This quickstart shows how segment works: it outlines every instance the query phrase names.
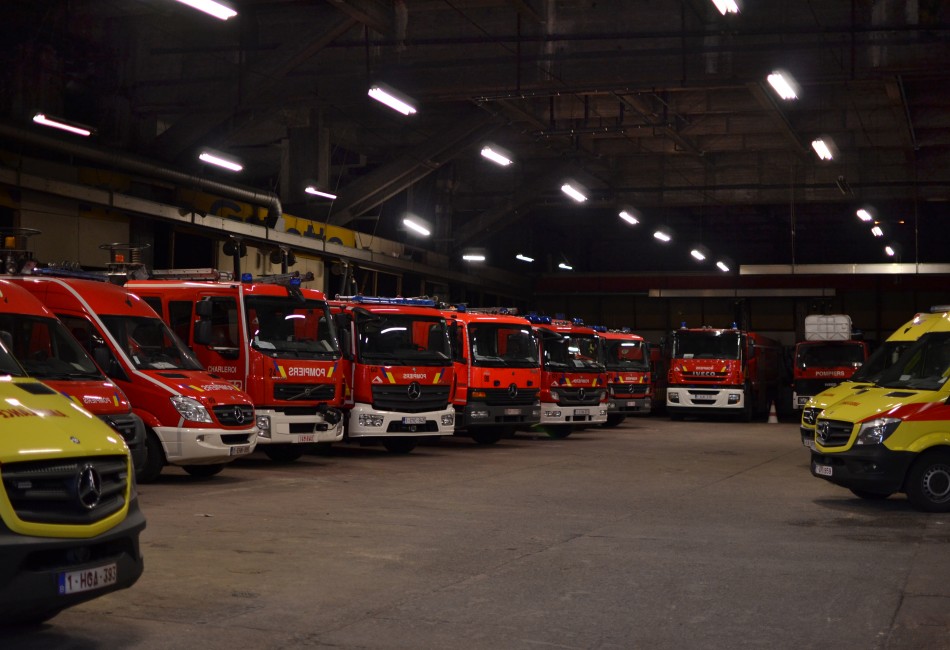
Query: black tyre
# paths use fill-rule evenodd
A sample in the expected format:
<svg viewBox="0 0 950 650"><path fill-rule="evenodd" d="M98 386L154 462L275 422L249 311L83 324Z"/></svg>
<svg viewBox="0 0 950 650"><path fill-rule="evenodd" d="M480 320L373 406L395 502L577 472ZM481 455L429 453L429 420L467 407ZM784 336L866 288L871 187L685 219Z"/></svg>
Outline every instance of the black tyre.
<svg viewBox="0 0 950 650"><path fill-rule="evenodd" d="M207 478L216 475L222 471L224 467L224 464L211 464L207 465L185 465L181 467L190 475L199 478Z"/></svg>
<svg viewBox="0 0 950 650"><path fill-rule="evenodd" d="M145 458L141 468L137 471L136 476L139 483L148 483L157 480L166 462L164 451L161 443L153 431L150 429L146 431L145 450Z"/></svg>
<svg viewBox="0 0 950 650"><path fill-rule="evenodd" d="M393 438L384 440L383 444L387 451L394 454L407 454L413 451L417 444L417 440L413 438Z"/></svg>
<svg viewBox="0 0 950 650"><path fill-rule="evenodd" d="M289 463L298 460L303 454L303 449L296 445L286 444L266 444L259 447L271 461L282 463Z"/></svg>
<svg viewBox="0 0 950 650"><path fill-rule="evenodd" d="M605 423L604 422L601 426L605 428L612 428L616 427L623 422L626 418L626 416L614 414L609 414Z"/></svg>
<svg viewBox="0 0 950 650"><path fill-rule="evenodd" d="M885 493L859 489L851 489L850 491L856 496L862 499L871 500L884 500L891 496L891 493Z"/></svg>
<svg viewBox="0 0 950 650"><path fill-rule="evenodd" d="M548 436L555 439L563 439L569 437L573 430L573 427L566 425L548 425L543 428Z"/></svg>
<svg viewBox="0 0 950 650"><path fill-rule="evenodd" d="M684 417L683 413L676 411L668 409L668 415L672 421L683 421Z"/></svg>
<svg viewBox="0 0 950 650"><path fill-rule="evenodd" d="M927 512L950 512L950 452L943 450L934 450L928 452L924 452L912 466L907 476L905 487L908 499L915 508Z"/></svg>
<svg viewBox="0 0 950 650"><path fill-rule="evenodd" d="M480 445L492 445L497 443L504 435L504 431L494 428L478 428L470 432L470 436L474 442Z"/></svg>

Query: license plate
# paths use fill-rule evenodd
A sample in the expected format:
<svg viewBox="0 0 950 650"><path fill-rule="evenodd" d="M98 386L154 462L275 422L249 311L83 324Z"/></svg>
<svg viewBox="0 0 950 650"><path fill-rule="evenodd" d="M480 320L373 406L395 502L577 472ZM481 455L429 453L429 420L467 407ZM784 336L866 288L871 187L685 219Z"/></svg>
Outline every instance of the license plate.
<svg viewBox="0 0 950 650"><path fill-rule="evenodd" d="M316 438L315 434L301 434L297 437L296 442L301 443L310 443L315 442Z"/></svg>
<svg viewBox="0 0 950 650"><path fill-rule="evenodd" d="M116 563L79 571L66 572L58 574L58 591L60 595L64 595L100 589L117 583L117 567Z"/></svg>
<svg viewBox="0 0 950 650"><path fill-rule="evenodd" d="M589 409L584 408L586 409L575 409L574 412L575 415L589 415Z"/></svg>
<svg viewBox="0 0 950 650"><path fill-rule="evenodd" d="M797 400L798 407L802 407L810 400L810 396L799 396L798 395Z"/></svg>
<svg viewBox="0 0 950 650"><path fill-rule="evenodd" d="M504 415L520 415L522 411L521 410L520 408L507 408L505 409L504 410Z"/></svg>
<svg viewBox="0 0 950 650"><path fill-rule="evenodd" d="M829 477L833 475L833 468L827 465L823 465L815 463L813 467L815 474L822 476L829 476Z"/></svg>
<svg viewBox="0 0 950 650"><path fill-rule="evenodd" d="M807 448L812 450L816 450L816 445L814 440L806 438L807 439L803 439L803 445Z"/></svg>
<svg viewBox="0 0 950 650"><path fill-rule="evenodd" d="M717 399L713 396L695 396L692 398L693 402L713 402Z"/></svg>
<svg viewBox="0 0 950 650"><path fill-rule="evenodd" d="M635 401L628 401L627 403L626 401L626 406L629 407L637 408L638 406L637 402Z"/></svg>
<svg viewBox="0 0 950 650"><path fill-rule="evenodd" d="M417 425L426 424L426 418L423 416L407 416L402 418L402 423L405 424Z"/></svg>
<svg viewBox="0 0 950 650"><path fill-rule="evenodd" d="M245 455L251 453L251 445L238 445L231 447L229 452L231 456Z"/></svg>

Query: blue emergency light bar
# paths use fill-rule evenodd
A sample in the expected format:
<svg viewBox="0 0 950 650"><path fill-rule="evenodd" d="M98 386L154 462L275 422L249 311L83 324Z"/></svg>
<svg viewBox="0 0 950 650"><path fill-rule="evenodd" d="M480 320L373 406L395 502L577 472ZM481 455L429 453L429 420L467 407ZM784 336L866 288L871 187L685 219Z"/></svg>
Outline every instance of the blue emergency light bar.
<svg viewBox="0 0 950 650"><path fill-rule="evenodd" d="M37 267L32 269L32 275L51 277L58 277L108 282L109 280L108 275L93 272L60 268Z"/></svg>
<svg viewBox="0 0 950 650"><path fill-rule="evenodd" d="M594 331L604 333L608 332L608 328L606 326L600 325L595 325L591 327Z"/></svg>
<svg viewBox="0 0 950 650"><path fill-rule="evenodd" d="M531 324L551 324L552 320L550 316L542 316L535 313L530 313L525 317Z"/></svg>
<svg viewBox="0 0 950 650"><path fill-rule="evenodd" d="M436 303L434 299L422 298L384 297L355 295L357 296L338 296L337 299L349 302L364 304L393 305L427 307L435 307Z"/></svg>

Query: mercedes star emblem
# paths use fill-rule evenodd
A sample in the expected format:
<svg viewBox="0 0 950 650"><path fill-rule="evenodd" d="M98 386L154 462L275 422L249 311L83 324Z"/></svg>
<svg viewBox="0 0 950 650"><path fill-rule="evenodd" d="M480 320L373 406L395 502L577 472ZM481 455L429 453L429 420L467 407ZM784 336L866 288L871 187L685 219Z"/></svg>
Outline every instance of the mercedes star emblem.
<svg viewBox="0 0 950 650"><path fill-rule="evenodd" d="M94 509L99 504L102 494L102 480L97 470L91 465L85 465L78 474L76 488L79 502L85 509L90 510Z"/></svg>
<svg viewBox="0 0 950 650"><path fill-rule="evenodd" d="M419 383L414 381L408 385L407 393L409 398L412 400L417 400L421 397L422 393L422 389Z"/></svg>

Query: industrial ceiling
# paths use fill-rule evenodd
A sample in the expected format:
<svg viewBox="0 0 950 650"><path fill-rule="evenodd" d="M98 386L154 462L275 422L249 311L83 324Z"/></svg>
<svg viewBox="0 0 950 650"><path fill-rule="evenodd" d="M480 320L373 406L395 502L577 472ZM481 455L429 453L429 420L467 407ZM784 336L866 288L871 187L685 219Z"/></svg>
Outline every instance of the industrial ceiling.
<svg viewBox="0 0 950 650"><path fill-rule="evenodd" d="M730 265L785 264L943 263L950 244L945 212L950 193L950 6L939 0L746 0L738 13L721 14L711 0L231 0L237 16L222 22L173 0L5 0L0 21L0 118L27 129L34 112L43 111L94 127L93 146L134 154L174 168L278 194L287 212L446 254L460 262L462 252L481 248L494 268L528 272L556 271L562 261L582 273L716 272L713 262L726 259ZM411 99L418 112L404 117L367 97L368 88L381 82ZM238 157L246 167L237 176L202 166L195 156L205 146ZM779 69L798 81L798 99L783 101L765 79ZM433 225L432 237L418 238L401 224L407 210ZM487 142L510 153L515 164L498 168L478 154ZM835 143L834 160L820 160L810 144L819 135ZM568 180L583 188L589 200L578 205L559 190ZM332 202L303 193L308 182L338 195ZM616 216L624 206L641 220L632 226ZM662 226L674 239L663 245L652 236ZM688 253L699 245L709 253L702 263ZM863 222L854 215L866 207L875 221ZM514 259L520 253L535 259L531 264Z"/></svg>

